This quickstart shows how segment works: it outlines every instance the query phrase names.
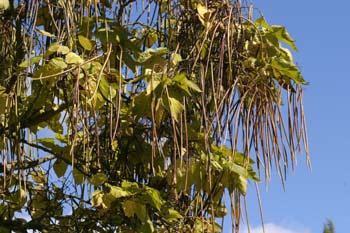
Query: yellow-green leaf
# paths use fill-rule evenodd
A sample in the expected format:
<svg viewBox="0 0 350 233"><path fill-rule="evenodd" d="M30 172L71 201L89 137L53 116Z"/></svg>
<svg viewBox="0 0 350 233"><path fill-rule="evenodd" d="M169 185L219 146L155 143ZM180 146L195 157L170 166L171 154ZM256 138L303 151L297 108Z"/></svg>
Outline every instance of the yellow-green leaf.
<svg viewBox="0 0 350 233"><path fill-rule="evenodd" d="M145 222L147 219L148 218L146 206L142 204L140 204L138 203L136 214L140 221Z"/></svg>
<svg viewBox="0 0 350 233"><path fill-rule="evenodd" d="M176 99L171 97L167 98L169 99L170 108L171 116L177 121L179 121L179 117L182 112L184 108L182 104Z"/></svg>
<svg viewBox="0 0 350 233"><path fill-rule="evenodd" d="M35 30L40 34L48 37L55 38L56 38L56 36L46 31L39 29Z"/></svg>
<svg viewBox="0 0 350 233"><path fill-rule="evenodd" d="M79 35L78 38L79 42L84 49L89 51L92 50L93 46L90 40L87 38L81 35Z"/></svg>
<svg viewBox="0 0 350 233"><path fill-rule="evenodd" d="M205 27L209 27L211 25L210 20L210 16L213 11L212 10L208 10L205 6L201 4L197 4L197 10L199 19L201 22Z"/></svg>
<svg viewBox="0 0 350 233"><path fill-rule="evenodd" d="M63 69L67 68L67 64L64 62L63 58L59 57L58 57L51 59L49 63L49 64L53 66L54 69L59 69L63 70Z"/></svg>
<svg viewBox="0 0 350 233"><path fill-rule="evenodd" d="M160 195L158 190L150 188L147 188L145 195L146 198L149 203L158 210L160 210L162 206L164 201L162 199Z"/></svg>
<svg viewBox="0 0 350 233"><path fill-rule="evenodd" d="M7 10L9 7L9 0L0 0L0 10Z"/></svg>
<svg viewBox="0 0 350 233"><path fill-rule="evenodd" d="M168 215L166 217L167 220L171 222L174 221L179 220L177 219L182 219L183 217L179 212L172 208L171 208L169 209L168 210Z"/></svg>
<svg viewBox="0 0 350 233"><path fill-rule="evenodd" d="M171 55L171 61L174 66L178 65L182 60L182 58L180 54L175 53Z"/></svg>
<svg viewBox="0 0 350 233"><path fill-rule="evenodd" d="M76 53L70 52L66 55L66 62L69 64L79 64L83 63L84 60L78 55Z"/></svg>
<svg viewBox="0 0 350 233"><path fill-rule="evenodd" d="M104 195L103 191L97 190L95 190L92 196L92 198L91 203L93 207L98 208L107 208L107 207L104 203L103 196L104 198Z"/></svg>
<svg viewBox="0 0 350 233"><path fill-rule="evenodd" d="M61 45L58 49L57 52L58 53L65 55L69 53L70 51L69 47Z"/></svg>
<svg viewBox="0 0 350 233"><path fill-rule="evenodd" d="M45 184L47 182L47 178L45 174L41 171L40 170L38 171L32 171L31 174L33 181L34 181L39 184Z"/></svg>
<svg viewBox="0 0 350 233"><path fill-rule="evenodd" d="M132 194L124 190L120 187L111 185L110 184L106 184L106 188L107 186L110 190L109 193L115 198L117 199L122 197L126 197L131 195Z"/></svg>
<svg viewBox="0 0 350 233"><path fill-rule="evenodd" d="M26 68L32 65L40 62L43 57L41 56L35 56L30 58L29 58L22 62L19 66L19 67L24 68Z"/></svg>
<svg viewBox="0 0 350 233"><path fill-rule="evenodd" d="M57 52L57 51L61 45L56 42L52 43L48 48L47 51L52 52Z"/></svg>
<svg viewBox="0 0 350 233"><path fill-rule="evenodd" d="M129 218L134 216L134 215L138 210L138 204L135 202L131 200L127 200L123 202L123 209L125 216L129 217Z"/></svg>
<svg viewBox="0 0 350 233"><path fill-rule="evenodd" d="M278 25L273 25L272 28L273 33L277 38L278 40L283 42L290 46L294 51L297 51L297 49L293 39L286 29L285 27Z"/></svg>

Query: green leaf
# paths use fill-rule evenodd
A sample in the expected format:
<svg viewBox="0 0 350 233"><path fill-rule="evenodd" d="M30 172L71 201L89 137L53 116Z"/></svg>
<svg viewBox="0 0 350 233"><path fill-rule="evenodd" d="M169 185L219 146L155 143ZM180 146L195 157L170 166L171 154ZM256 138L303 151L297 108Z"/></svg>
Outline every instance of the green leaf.
<svg viewBox="0 0 350 233"><path fill-rule="evenodd" d="M182 219L183 217L179 212L172 208L171 208L169 209L168 210L168 214L165 218L169 221L171 222L174 221L179 220L177 219Z"/></svg>
<svg viewBox="0 0 350 233"><path fill-rule="evenodd" d="M59 70L63 70L67 68L67 64L64 62L63 58L57 57L58 58L54 58L50 60L49 64L52 66L54 67L52 68Z"/></svg>
<svg viewBox="0 0 350 233"><path fill-rule="evenodd" d="M308 84L303 78L297 66L293 63L286 60L282 58L277 58L277 57L272 60L271 65L272 67L283 75L286 76L291 79L297 84Z"/></svg>
<svg viewBox="0 0 350 233"><path fill-rule="evenodd" d="M125 201L124 201L122 205L123 211L125 215L126 216L130 218L134 216L134 215L138 210L138 204L135 202L131 200L127 200Z"/></svg>
<svg viewBox="0 0 350 233"><path fill-rule="evenodd" d="M276 36L278 40L283 42L290 46L294 51L297 51L297 48L293 39L288 32L285 27L278 25L273 25L272 28L272 33Z"/></svg>
<svg viewBox="0 0 350 233"><path fill-rule="evenodd" d="M117 88L116 83L110 83L105 75L102 75L99 87L99 91L100 91L104 98L111 99L112 99L116 96L117 92Z"/></svg>
<svg viewBox="0 0 350 233"><path fill-rule="evenodd" d="M137 60L138 64L144 66L144 68L149 68L151 69L158 65L163 66L167 63L167 61L163 56L168 53L168 50L166 48L160 47L156 49L150 48L146 50L142 53L140 54L138 59Z"/></svg>
<svg viewBox="0 0 350 233"><path fill-rule="evenodd" d="M190 80L186 79L186 83L188 86L189 87L195 91L197 92L201 92L201 89L198 87L199 86Z"/></svg>
<svg viewBox="0 0 350 233"><path fill-rule="evenodd" d="M126 191L120 187L111 185L110 184L106 184L106 188L107 186L110 190L109 192L114 198L119 199L117 198L127 197L131 195L131 193L127 191Z"/></svg>
<svg viewBox="0 0 350 233"><path fill-rule="evenodd" d="M130 182L125 180L123 181L122 182L121 187L125 190L132 193L138 192L140 189L137 183L133 182Z"/></svg>
<svg viewBox="0 0 350 233"><path fill-rule="evenodd" d="M40 170L38 171L34 170L36 171L32 171L31 174L33 181L34 181L39 184L43 184L42 185L46 183L47 182L47 178L45 174L41 171Z"/></svg>
<svg viewBox="0 0 350 233"><path fill-rule="evenodd" d="M142 224L137 230L137 232L147 233L151 233L155 232L154 226L152 221L148 219L147 221L142 223Z"/></svg>
<svg viewBox="0 0 350 233"><path fill-rule="evenodd" d="M146 199L152 206L158 210L160 210L162 206L164 201L161 198L158 190L151 188L147 187L146 189L146 193L145 191L144 196Z"/></svg>
<svg viewBox="0 0 350 233"><path fill-rule="evenodd" d="M227 161L226 165L229 170L230 171L236 174L241 176L245 176L245 177L247 176L247 172L245 168L236 164L234 161Z"/></svg>
<svg viewBox="0 0 350 233"><path fill-rule="evenodd" d="M107 207L104 203L103 196L104 198L104 194L103 191L99 190L95 190L93 193L91 203L93 207L98 208L107 208Z"/></svg>
<svg viewBox="0 0 350 233"><path fill-rule="evenodd" d="M145 205L141 204L138 203L137 208L136 215L139 219L142 222L146 222L146 221L148 218L147 210Z"/></svg>
<svg viewBox="0 0 350 233"><path fill-rule="evenodd" d="M63 177L66 172L68 166L67 163L66 163L62 160L61 159L57 159L54 164L53 167L54 170L58 178Z"/></svg>
<svg viewBox="0 0 350 233"><path fill-rule="evenodd" d="M47 58L52 54L57 52L61 45L59 43L55 42L51 44L50 45L47 50L44 57Z"/></svg>
<svg viewBox="0 0 350 233"><path fill-rule="evenodd" d="M176 99L171 97L167 98L169 99L170 109L171 115L178 123L180 115L182 112L184 108L182 104Z"/></svg>
<svg viewBox="0 0 350 233"><path fill-rule="evenodd" d="M93 46L90 40L87 38L81 35L79 35L78 38L78 40L80 44L84 49L89 51L92 50Z"/></svg>
<svg viewBox="0 0 350 233"><path fill-rule="evenodd" d="M40 62L42 60L43 56L35 56L33 57L32 57L28 59L27 59L20 64L19 67L24 68L26 68L34 64L36 64Z"/></svg>
<svg viewBox="0 0 350 233"><path fill-rule="evenodd" d="M265 28L269 30L273 29L272 28L266 21L264 17L263 16L255 20L255 25L259 27L259 26L263 28Z"/></svg>
<svg viewBox="0 0 350 233"><path fill-rule="evenodd" d="M204 26L206 27L210 27L211 23L210 22L210 16L213 11L214 10L211 10L207 9L204 5L200 4L197 4L197 10L199 19Z"/></svg>
<svg viewBox="0 0 350 233"><path fill-rule="evenodd" d="M78 169L74 168L73 171L73 176L75 183L76 184L78 185L83 183L85 178L85 177Z"/></svg>
<svg viewBox="0 0 350 233"><path fill-rule="evenodd" d="M98 173L96 174L90 178L90 183L95 186L100 186L107 181L108 178L107 177L104 173Z"/></svg>
<svg viewBox="0 0 350 233"><path fill-rule="evenodd" d="M134 104L134 106L132 110L135 115L139 117L143 117L146 116L151 117L151 95L147 95L145 92L141 92L133 98Z"/></svg>
<svg viewBox="0 0 350 233"><path fill-rule="evenodd" d="M174 66L177 66L182 60L182 58L180 54L174 53L171 55L171 61Z"/></svg>
<svg viewBox="0 0 350 233"><path fill-rule="evenodd" d="M69 64L80 64L84 62L84 61L80 56L75 53L71 52L69 52L66 56L66 62Z"/></svg>
<svg viewBox="0 0 350 233"><path fill-rule="evenodd" d="M160 84L162 83L158 80L152 79L154 80L150 80L146 89L146 94L148 95L152 93L150 92L152 92L157 88L159 84Z"/></svg>
<svg viewBox="0 0 350 233"><path fill-rule="evenodd" d="M57 52L57 53L65 55L69 53L70 51L69 47L61 45L58 49Z"/></svg>
<svg viewBox="0 0 350 233"><path fill-rule="evenodd" d="M179 73L174 76L173 81L175 81L181 89L182 89L187 93L190 95L188 88L190 88L197 92L201 92L201 89L193 82L187 78L185 73Z"/></svg>
<svg viewBox="0 0 350 233"><path fill-rule="evenodd" d="M0 94L0 117L1 115L1 114L5 113L6 109L6 102L7 96L4 94Z"/></svg>

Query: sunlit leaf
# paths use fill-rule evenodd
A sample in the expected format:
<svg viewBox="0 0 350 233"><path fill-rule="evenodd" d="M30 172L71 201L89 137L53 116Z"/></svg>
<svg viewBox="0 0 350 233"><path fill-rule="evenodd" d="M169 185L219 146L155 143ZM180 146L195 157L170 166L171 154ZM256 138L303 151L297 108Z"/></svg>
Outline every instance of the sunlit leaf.
<svg viewBox="0 0 350 233"><path fill-rule="evenodd" d="M87 38L81 35L79 35L78 38L78 40L80 44L84 49L89 51L92 50L93 46L90 40Z"/></svg>
<svg viewBox="0 0 350 233"><path fill-rule="evenodd" d="M56 38L56 36L46 31L40 29L36 29L37 32L42 35L47 37Z"/></svg>
<svg viewBox="0 0 350 233"><path fill-rule="evenodd" d="M47 182L47 178L46 174L45 174L40 170L36 170L31 172L31 176L33 180L34 181L39 184L43 184L42 185L46 183Z"/></svg>
<svg viewBox="0 0 350 233"><path fill-rule="evenodd" d="M63 58L57 57L58 58L54 58L50 60L49 64L53 66L53 68L60 70L62 70L66 68L67 68L67 64L64 62Z"/></svg>
<svg viewBox="0 0 350 233"><path fill-rule="evenodd" d="M97 190L96 189L92 195L92 198L91 203L93 207L98 208L107 208L107 207L104 203L103 198L104 194L103 191Z"/></svg>
<svg viewBox="0 0 350 233"><path fill-rule="evenodd" d="M169 99L170 107L170 111L173 118L177 121L179 121L179 118L184 108L182 104L176 99L171 97L167 98Z"/></svg>
<svg viewBox="0 0 350 233"><path fill-rule="evenodd" d="M110 189L109 193L115 198L117 199L122 197L126 197L131 195L131 193L126 191L122 188L117 186L109 185L111 184L106 184L106 188L107 187Z"/></svg>
<svg viewBox="0 0 350 233"><path fill-rule="evenodd" d="M295 44L293 39L288 32L285 27L277 25L273 25L272 27L272 31L273 33L277 38L279 40L282 42L286 43L288 45L295 51L297 51L297 48Z"/></svg>
<svg viewBox="0 0 350 233"><path fill-rule="evenodd" d="M182 219L183 217L179 212L172 208L171 208L169 209L168 210L168 215L166 217L167 220L171 222L174 221L179 220L177 219Z"/></svg>
<svg viewBox="0 0 350 233"><path fill-rule="evenodd" d="M66 62L69 64L79 64L83 63L84 60L78 55L76 53L70 52L66 55Z"/></svg>
<svg viewBox="0 0 350 233"><path fill-rule="evenodd" d="M9 0L0 0L0 10L7 10L9 7Z"/></svg>
<svg viewBox="0 0 350 233"><path fill-rule="evenodd" d="M70 51L69 47L61 45L58 49L57 52L58 54L62 54L65 55L69 53Z"/></svg>
<svg viewBox="0 0 350 233"><path fill-rule="evenodd" d="M24 68L26 68L30 66L31 65L36 64L40 62L42 60L43 56L35 56L33 57L29 58L31 59L27 59L20 64L19 67Z"/></svg>
<svg viewBox="0 0 350 233"><path fill-rule="evenodd" d="M158 190L150 188L147 188L145 194L144 192L144 196L149 203L159 211L164 203L164 202L161 197Z"/></svg>

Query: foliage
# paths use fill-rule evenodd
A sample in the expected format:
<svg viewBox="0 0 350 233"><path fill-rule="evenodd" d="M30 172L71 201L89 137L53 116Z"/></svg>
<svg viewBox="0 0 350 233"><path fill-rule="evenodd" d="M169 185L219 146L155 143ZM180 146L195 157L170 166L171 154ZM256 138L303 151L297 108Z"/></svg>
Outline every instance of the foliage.
<svg viewBox="0 0 350 233"><path fill-rule="evenodd" d="M220 232L221 227L216 220L227 215L232 217L232 227L238 232L242 213L241 198L246 195L248 183L261 181L261 170L268 181L273 161L283 181L290 164L294 167L297 151L308 149L302 101L302 85L307 84L293 60L290 49L297 51L294 42L284 27L268 24L263 17L253 20L251 6L243 6L240 1L218 1L110 0L34 1L11 0L1 2L0 11L0 70L0 145L1 155L0 180L1 184L0 221L1 231L24 231L30 229L47 232ZM230 198L230 206L223 200L227 193Z"/></svg>
<svg viewBox="0 0 350 233"><path fill-rule="evenodd" d="M324 225L323 229L323 233L335 233L335 228L333 222L331 220L327 219L327 223L325 224Z"/></svg>

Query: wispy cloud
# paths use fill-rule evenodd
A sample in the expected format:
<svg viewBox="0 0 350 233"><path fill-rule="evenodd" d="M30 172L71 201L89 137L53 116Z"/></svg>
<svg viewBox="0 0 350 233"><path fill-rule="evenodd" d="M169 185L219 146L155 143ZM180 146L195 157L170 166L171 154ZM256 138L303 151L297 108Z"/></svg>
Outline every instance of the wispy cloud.
<svg viewBox="0 0 350 233"><path fill-rule="evenodd" d="M304 228L296 228L288 226L284 226L273 223L268 223L266 224L265 225L265 233L310 233L312 232L308 229ZM250 232L251 233L263 233L263 229L262 226L257 226L259 227L251 227ZM243 233L248 233L248 230L244 228Z"/></svg>

